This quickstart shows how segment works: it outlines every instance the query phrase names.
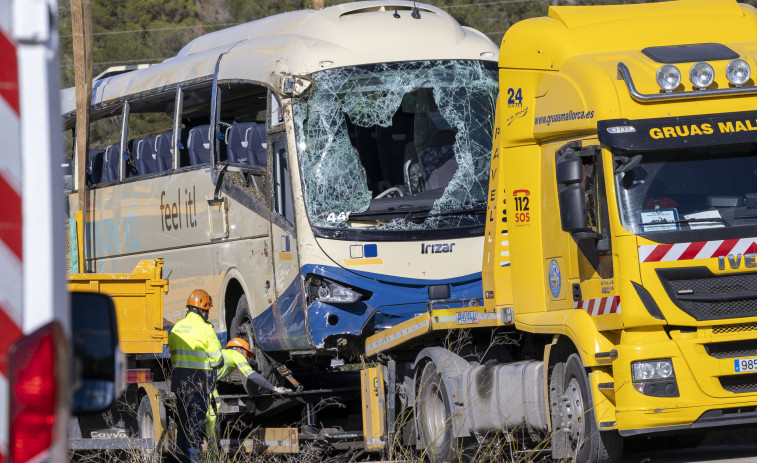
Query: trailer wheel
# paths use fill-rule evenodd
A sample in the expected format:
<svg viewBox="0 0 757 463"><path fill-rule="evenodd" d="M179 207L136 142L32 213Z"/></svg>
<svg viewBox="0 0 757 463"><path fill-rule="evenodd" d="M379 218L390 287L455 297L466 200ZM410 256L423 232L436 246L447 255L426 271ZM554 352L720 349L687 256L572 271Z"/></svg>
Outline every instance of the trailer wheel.
<svg viewBox="0 0 757 463"><path fill-rule="evenodd" d="M577 463L608 463L618 461L622 452L622 439L616 431L599 431L596 426L588 378L578 354L571 354L566 361L557 363L553 368L550 380L550 408L554 433L552 442L554 459L572 458Z"/></svg>
<svg viewBox="0 0 757 463"><path fill-rule="evenodd" d="M450 417L450 406L445 385L435 365L430 361L424 367L419 384L418 399L416 406L416 429L421 440L421 446L425 453L426 458L431 462L440 462L449 461L451 457L453 446L452 425Z"/></svg>
<svg viewBox="0 0 757 463"><path fill-rule="evenodd" d="M147 456L151 455L155 447L154 434L154 422L151 404L148 396L144 395L140 400L137 415L137 419L139 438L148 440L152 449L145 449L143 453Z"/></svg>

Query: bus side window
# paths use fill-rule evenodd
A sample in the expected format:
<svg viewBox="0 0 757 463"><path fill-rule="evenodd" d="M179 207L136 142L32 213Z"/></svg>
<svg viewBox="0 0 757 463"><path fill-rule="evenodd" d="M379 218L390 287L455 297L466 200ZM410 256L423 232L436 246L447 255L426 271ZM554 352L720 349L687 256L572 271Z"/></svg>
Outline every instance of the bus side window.
<svg viewBox="0 0 757 463"><path fill-rule="evenodd" d="M122 124L121 107L96 114L92 114L89 127L90 135L89 150L87 158L87 171L91 185L119 180L120 161L122 156L122 151L120 146L121 130Z"/></svg>
<svg viewBox="0 0 757 463"><path fill-rule="evenodd" d="M166 94L153 96L148 100L131 102L128 123L128 131L129 141L127 142L128 156L125 167L125 177L133 177L147 175L172 169L172 150L173 106L175 93L171 92ZM162 158L157 154L160 147L163 152Z"/></svg>
<svg viewBox="0 0 757 463"><path fill-rule="evenodd" d="M292 187L290 175L291 171L288 164L286 144L286 137L276 137L272 141L273 174L274 192L274 211L294 227L295 221L292 192Z"/></svg>
<svg viewBox="0 0 757 463"><path fill-rule="evenodd" d="M210 124L212 88L209 84L198 88L187 89L184 94L181 117L182 125L182 131L181 138L186 130L186 145L179 139L179 166L182 167L209 164L211 147L210 132ZM182 146L186 146L186 157L182 150Z"/></svg>
<svg viewBox="0 0 757 463"><path fill-rule="evenodd" d="M73 129L68 129L63 132L63 153L62 167L63 173L64 191L68 193L74 190L74 155L75 151L74 148L75 138Z"/></svg>

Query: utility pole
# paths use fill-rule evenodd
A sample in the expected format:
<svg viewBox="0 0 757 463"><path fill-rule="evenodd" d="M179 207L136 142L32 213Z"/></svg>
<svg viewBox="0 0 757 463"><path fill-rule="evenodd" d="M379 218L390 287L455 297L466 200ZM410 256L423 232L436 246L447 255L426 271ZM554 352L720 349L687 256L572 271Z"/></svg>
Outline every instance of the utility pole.
<svg viewBox="0 0 757 463"><path fill-rule="evenodd" d="M312 0L313 9L316 10L325 8L324 7L324 0Z"/></svg>
<svg viewBox="0 0 757 463"><path fill-rule="evenodd" d="M84 258L83 254L86 206L86 166L88 147L89 125L89 111L91 102L92 84L92 46L90 0L70 0L72 25L75 77L76 109L76 164L76 186L78 194L78 207L76 215L77 221L78 235L81 241L79 245L79 271L84 273Z"/></svg>

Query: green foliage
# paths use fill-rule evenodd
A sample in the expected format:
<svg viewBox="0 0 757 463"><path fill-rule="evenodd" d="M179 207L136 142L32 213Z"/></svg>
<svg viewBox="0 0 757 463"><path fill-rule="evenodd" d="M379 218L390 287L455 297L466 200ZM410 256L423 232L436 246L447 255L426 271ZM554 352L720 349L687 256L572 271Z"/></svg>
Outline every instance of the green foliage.
<svg viewBox="0 0 757 463"><path fill-rule="evenodd" d="M92 0L91 12L93 28L93 76L98 74L111 66L142 63L157 63L175 55L185 45L194 38L219 29L289 11L312 8L312 0ZM451 14L461 25L474 28L484 33L496 44L500 44L507 29L520 20L547 14L549 5L585 5L631 3L643 3L644 0L425 0ZM73 53L71 31L70 0L59 0L59 21L61 42L61 70L63 87L73 86L74 80ZM325 0L326 6L344 3L350 0ZM746 4L757 5L757 0L745 0ZM661 0L645 0L651 2Z"/></svg>

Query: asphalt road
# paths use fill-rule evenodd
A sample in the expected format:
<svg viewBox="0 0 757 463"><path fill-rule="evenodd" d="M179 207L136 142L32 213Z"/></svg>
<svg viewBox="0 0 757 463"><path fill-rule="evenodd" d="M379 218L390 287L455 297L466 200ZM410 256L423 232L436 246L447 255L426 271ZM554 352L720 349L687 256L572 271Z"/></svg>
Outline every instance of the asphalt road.
<svg viewBox="0 0 757 463"><path fill-rule="evenodd" d="M675 450L669 450L653 452L641 452L625 454L621 463L710 463L723 462L736 463L757 462L757 442L752 445L741 445L703 446L694 448Z"/></svg>

